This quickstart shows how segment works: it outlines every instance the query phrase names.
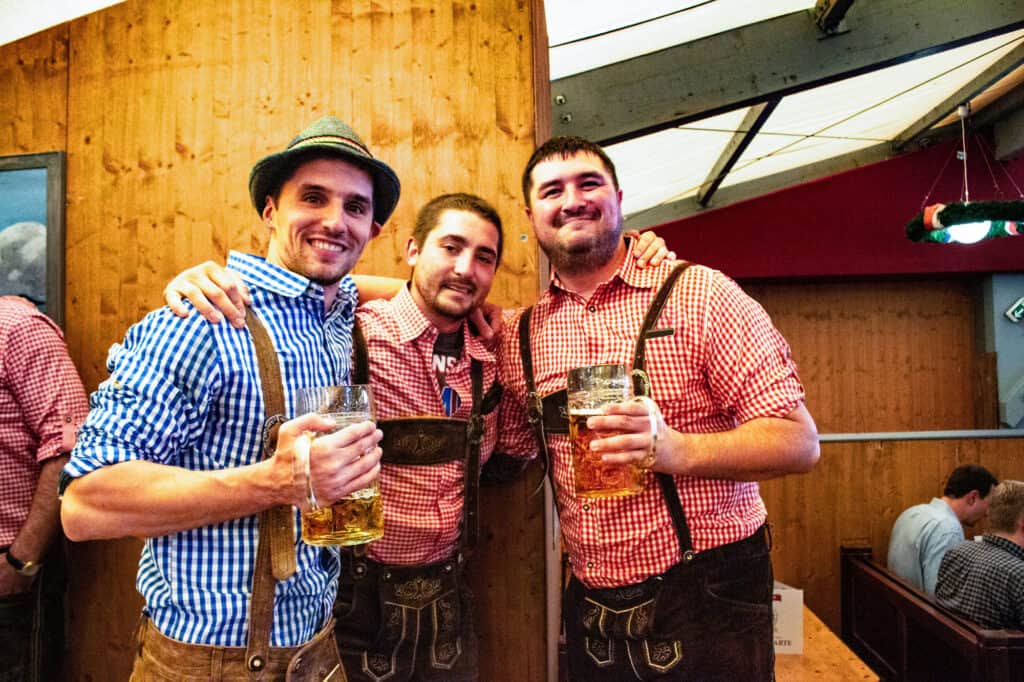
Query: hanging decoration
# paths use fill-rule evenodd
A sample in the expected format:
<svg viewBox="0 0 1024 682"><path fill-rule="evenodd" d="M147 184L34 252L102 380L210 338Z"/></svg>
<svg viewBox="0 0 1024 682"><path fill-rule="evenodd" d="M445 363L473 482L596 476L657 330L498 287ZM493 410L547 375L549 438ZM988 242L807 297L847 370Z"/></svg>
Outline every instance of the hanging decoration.
<svg viewBox="0 0 1024 682"><path fill-rule="evenodd" d="M1021 200L1007 201L970 201L967 177L967 141L965 120L970 114L969 104L962 104L957 108L961 123L962 148L956 152L963 165L963 184L961 201L949 204L937 203L927 205L906 225L906 235L911 241L919 242L972 244L987 239L1024 234L1024 194L1007 172L1007 176L1021 196ZM989 169L994 185L999 188L990 165ZM927 204L931 191L922 204Z"/></svg>
<svg viewBox="0 0 1024 682"><path fill-rule="evenodd" d="M906 228L907 237L912 241L921 242L972 244L987 239L1005 236L1016 236L1024 232L1024 201L981 201L946 204L937 203L927 206L909 222Z"/></svg>

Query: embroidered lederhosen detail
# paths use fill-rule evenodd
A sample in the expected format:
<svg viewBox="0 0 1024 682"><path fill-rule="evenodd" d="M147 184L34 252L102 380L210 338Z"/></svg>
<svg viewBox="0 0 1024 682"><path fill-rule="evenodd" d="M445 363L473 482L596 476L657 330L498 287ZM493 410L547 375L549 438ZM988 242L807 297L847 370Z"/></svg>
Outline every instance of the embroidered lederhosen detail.
<svg viewBox="0 0 1024 682"><path fill-rule="evenodd" d="M383 565L366 558L346 554L343 558L343 570L350 581L351 597L351 611L342 617L345 623L378 624L370 647L344 648L350 670L359 669L365 678L377 682L397 678L405 679L411 676L418 663L424 662L437 671L453 670L457 665L466 666L468 662L459 660L465 654L462 632L464 616L461 589L462 556L430 565L398 566ZM425 639L426 629L431 634Z"/></svg>
<svg viewBox="0 0 1024 682"><path fill-rule="evenodd" d="M637 668L639 662L656 672L665 672L679 664L683 658L681 643L676 640L651 639L650 634L661 576L655 576L646 582L608 590L586 590L585 605L581 623L588 634L583 645L595 666L604 667L614 664L612 638L624 639L631 664L639 679L646 679ZM554 487L553 473L546 442L546 433L568 434L568 417L566 391L562 389L542 397L537 392L533 369L529 330L532 308L527 308L519 320L519 346L527 394L527 417L533 429L542 461ZM640 329L635 347L632 371L635 394L650 397L651 381L645 370L646 340L674 334L675 330L654 328L677 281L690 264L682 261L671 272L652 300ZM658 473L656 476L675 528L683 564L689 564L695 556L690 533L674 479L671 475Z"/></svg>
<svg viewBox="0 0 1024 682"><path fill-rule="evenodd" d="M388 680L407 666L414 666L417 647L429 646L431 666L439 670L451 670L463 652L461 637L462 614L459 578L462 563L477 543L479 532L478 517L479 501L480 449L484 431L484 415L494 410L500 401L502 388L496 382L485 395L483 388L483 364L474 358L470 368L473 406L469 419L422 416L377 420L382 433L383 463L402 466L425 466L457 461L464 461L463 515L458 553L451 561L425 566L384 566L347 551L342 559L350 562L350 576L355 583L374 584L380 610L381 630L371 649L362 651L361 666L364 674L371 680ZM364 336L357 322L354 329L353 382L366 383L369 378L369 356ZM432 624L432 642L419 642L422 618L429 618ZM362 617L363 614L351 613L343 618Z"/></svg>

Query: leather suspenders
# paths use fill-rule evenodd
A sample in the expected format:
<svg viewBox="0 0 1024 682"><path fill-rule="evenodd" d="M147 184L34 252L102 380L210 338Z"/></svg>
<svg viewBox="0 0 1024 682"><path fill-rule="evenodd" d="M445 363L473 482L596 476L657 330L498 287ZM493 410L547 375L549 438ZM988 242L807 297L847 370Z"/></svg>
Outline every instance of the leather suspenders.
<svg viewBox="0 0 1024 682"><path fill-rule="evenodd" d="M293 507L281 505L259 513L259 537L250 603L249 630L245 661L250 672L258 673L265 667L269 652L276 581L289 579L297 569L294 526L295 522ZM267 417L264 423L262 443L262 459L272 457L276 447L278 429L285 420L284 390L276 351L265 327L253 309L249 308L246 315L246 323L253 338Z"/></svg>
<svg viewBox="0 0 1024 682"><path fill-rule="evenodd" d="M546 433L568 433L566 403L566 393L564 389L541 397L537 391L533 368L529 329L532 307L526 309L519 320L519 346L527 392L527 417L534 431L542 463L554 486L554 477L546 440ZM640 329L634 351L633 375L635 395L651 395L651 382L645 370L647 340L673 334L674 329L654 329L666 302L678 279L690 264L682 261L675 268L662 285L652 300ZM688 562L694 557L692 540L674 478L670 474L656 473L656 478L660 486L675 528L683 561Z"/></svg>

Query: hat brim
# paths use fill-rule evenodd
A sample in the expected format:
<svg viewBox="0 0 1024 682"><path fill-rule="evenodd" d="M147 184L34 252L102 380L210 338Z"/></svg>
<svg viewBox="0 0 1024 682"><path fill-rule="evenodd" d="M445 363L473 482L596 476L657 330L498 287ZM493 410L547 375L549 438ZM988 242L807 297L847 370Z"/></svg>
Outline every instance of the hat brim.
<svg viewBox="0 0 1024 682"><path fill-rule="evenodd" d="M376 159L358 154L343 146L330 144L320 144L315 147L302 147L286 150L268 155L255 164L250 174L249 185L250 196L257 213L262 214L266 199L284 169L292 163L300 156L319 156L339 158L365 170L370 173L373 184L374 222L384 224L394 211L400 196L400 182L395 172L386 164Z"/></svg>

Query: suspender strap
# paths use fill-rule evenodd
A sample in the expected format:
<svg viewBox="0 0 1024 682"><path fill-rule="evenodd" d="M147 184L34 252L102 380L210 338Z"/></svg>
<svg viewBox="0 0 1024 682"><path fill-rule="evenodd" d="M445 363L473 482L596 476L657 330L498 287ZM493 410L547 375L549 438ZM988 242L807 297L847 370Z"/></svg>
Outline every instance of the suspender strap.
<svg viewBox="0 0 1024 682"><path fill-rule="evenodd" d="M484 430L484 423L482 414L483 396L483 366L479 360L473 359L471 363L471 376L473 400L473 406L466 432L466 458L464 470L463 529L461 543L466 554L477 544L479 533L480 448Z"/></svg>
<svg viewBox="0 0 1024 682"><path fill-rule="evenodd" d="M662 285L649 307L640 331L635 348L633 370L634 388L637 395L651 395L651 382L645 370L645 346L647 339L672 334L674 330L653 330L654 326L659 319L667 299L679 278L690 264L686 262L680 262ZM664 473L655 473L656 478L660 486L676 531L677 538L683 560L687 562L694 556L692 540L674 477Z"/></svg>
<svg viewBox="0 0 1024 682"><path fill-rule="evenodd" d="M282 505L262 511L259 516L259 537L250 604L249 633L246 654L246 663L253 679L261 679L268 659L273 612L274 591L277 580L286 580L294 574L297 568L295 551L294 512L291 506ZM279 426L284 420L284 391L276 351L265 326L251 307L247 312L246 322L254 342L267 416L263 431L263 459L270 458L275 450Z"/></svg>
<svg viewBox="0 0 1024 682"><path fill-rule="evenodd" d="M518 325L520 355L524 374L524 378L527 391L526 397L527 401L526 409L528 422L533 429L544 474L549 477L553 492L556 490L554 476L546 441L544 417L544 403L536 388L532 359L532 354L530 342L530 319L533 307L525 308Z"/></svg>
<svg viewBox="0 0 1024 682"><path fill-rule="evenodd" d="M369 365L367 344L357 317L353 325L353 342L351 375L353 384L369 384Z"/></svg>

